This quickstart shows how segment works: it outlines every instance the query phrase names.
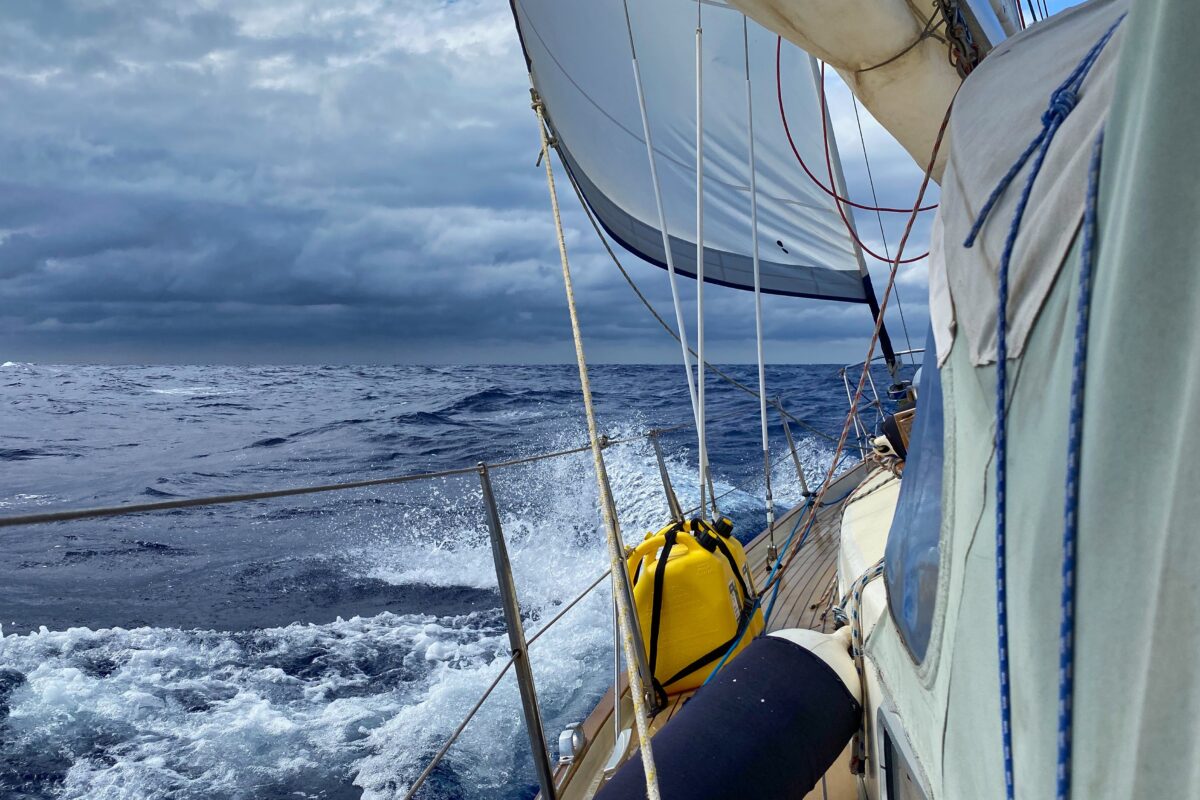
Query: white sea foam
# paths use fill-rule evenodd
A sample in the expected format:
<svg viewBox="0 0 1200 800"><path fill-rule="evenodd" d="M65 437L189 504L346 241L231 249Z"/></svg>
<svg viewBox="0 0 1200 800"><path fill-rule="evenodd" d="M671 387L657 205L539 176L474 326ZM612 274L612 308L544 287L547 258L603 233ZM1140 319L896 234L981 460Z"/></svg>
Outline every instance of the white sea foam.
<svg viewBox="0 0 1200 800"><path fill-rule="evenodd" d="M150 389L149 391L154 394L173 396L219 395L224 394L231 394L237 391L233 389L226 389L216 386L193 386L160 388Z"/></svg>
<svg viewBox="0 0 1200 800"><path fill-rule="evenodd" d="M0 499L0 508L14 508L32 505L47 505L54 502L54 496L46 494L22 493L17 493L10 499Z"/></svg>
<svg viewBox="0 0 1200 800"><path fill-rule="evenodd" d="M11 693L5 758L19 755L36 760L45 752L70 758L61 793L66 798L253 797L256 785L282 796L289 785L314 789L356 776L378 749L370 732L407 709L420 708L432 689L436 697L455 684L477 685L477 675L495 672L493 662L501 650L501 630L481 619L466 617L443 619L385 614L369 619L356 618L323 625L296 625L244 634L151 629L93 631L79 628L0 638L0 663L24 674L26 680ZM436 717L422 724L436 735L440 729ZM389 668L375 675L382 658Z"/></svg>
<svg viewBox="0 0 1200 800"><path fill-rule="evenodd" d="M227 633L154 628L48 631L0 638L0 665L21 672L26 680L11 691L3 758L63 770L61 798L234 798L336 795L353 782L368 800L396 797L409 785L500 669L507 654L507 638L496 610L454 617L390 614L242 633ZM608 567L590 455L586 453L495 472L496 494L529 636ZM394 583L493 589L496 578L478 492L459 493L433 482L400 519L378 520L379 533L402 531L401 537L371 536L351 555L365 574ZM612 679L611 597L606 581L532 646L531 657L548 735L584 717ZM517 688L512 674L506 676L434 777L431 796L477 798L500 796L532 780ZM665 522L666 506L652 448L644 439L604 451L625 537L632 542ZM684 506L696 504L699 484L685 453L671 453L667 463ZM781 505L801 499L789 455L779 447L773 483ZM829 465L825 446L801 438L800 452L810 479ZM761 508L762 480L723 499L724 508ZM579 432L557 444L576 444Z"/></svg>
<svg viewBox="0 0 1200 800"><path fill-rule="evenodd" d="M4 369L31 374L35 372L36 365L32 363L26 362L6 361L0 364L0 369Z"/></svg>

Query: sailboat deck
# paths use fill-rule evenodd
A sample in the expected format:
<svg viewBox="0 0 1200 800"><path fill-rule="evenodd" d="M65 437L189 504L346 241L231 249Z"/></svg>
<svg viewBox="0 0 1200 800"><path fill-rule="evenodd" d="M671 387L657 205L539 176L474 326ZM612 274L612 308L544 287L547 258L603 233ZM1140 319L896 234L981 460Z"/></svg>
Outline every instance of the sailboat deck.
<svg viewBox="0 0 1200 800"><path fill-rule="evenodd" d="M792 628L804 628L826 632L832 630L833 618L826 612L834 597L843 500L820 509L803 545L784 569L772 615L767 627L768 631ZM601 765L611 751L613 740L612 722L613 692L610 688L580 728L589 746L573 764L558 766L555 777L561 799L590 798L604 781ZM768 560L768 549L773 536L764 531L745 546L756 587L765 586L771 565ZM773 540L781 552L789 534L807 515L801 506L796 506L777 520ZM651 720L651 733L657 732L681 709L692 692L672 696L668 705ZM843 475L831 488L829 494L836 497L863 478L864 471L860 468ZM626 683L623 678L618 688L622 699L622 720L630 719L632 711ZM635 732L625 751L626 756L636 751L637 736ZM796 531L794 543L805 533L802 527ZM763 598L764 608L771 600L769 592Z"/></svg>
<svg viewBox="0 0 1200 800"><path fill-rule="evenodd" d="M820 509L806 540L783 574L768 631L798 627L824 631L829 630L825 612L835 577L841 514L841 504ZM750 543L747 550L756 585L765 585L771 565L766 557L771 536L765 531ZM801 522L801 510L797 507L777 523L774 539L780 549L794 525ZM795 534L798 538L805 532L801 529ZM764 604L771 602L768 596L763 598Z"/></svg>

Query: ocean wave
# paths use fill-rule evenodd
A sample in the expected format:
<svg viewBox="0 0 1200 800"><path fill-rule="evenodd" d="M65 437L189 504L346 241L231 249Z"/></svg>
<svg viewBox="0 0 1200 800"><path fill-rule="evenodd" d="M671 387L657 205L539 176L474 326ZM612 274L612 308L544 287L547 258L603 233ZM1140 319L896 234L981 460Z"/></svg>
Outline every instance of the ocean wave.
<svg viewBox="0 0 1200 800"><path fill-rule="evenodd" d="M371 735L402 711L428 703L431 689L440 695L456 673L469 681L489 671L502 652L502 632L493 616L439 618L385 613L369 619L340 620L326 625L297 625L238 634L157 628L48 631L0 638L0 658L7 670L0 678L0 699L7 709L6 734L0 740L0 785L16 792L52 792L61 798L230 797L287 797L302 789L310 797L341 796L352 781L377 787L405 775L403 764L378 762L379 744ZM423 734L438 735L436 720L426 719Z"/></svg>
<svg viewBox="0 0 1200 800"><path fill-rule="evenodd" d="M555 403L579 395L571 390L503 388L496 386L478 390L456 399L440 410L442 414L456 414L489 413L518 409L524 410L542 403Z"/></svg>
<svg viewBox="0 0 1200 800"><path fill-rule="evenodd" d="M156 388L149 389L150 393L159 395L191 397L200 396L215 396L236 393L236 389L224 389L217 386L188 386L184 387Z"/></svg>
<svg viewBox="0 0 1200 800"><path fill-rule="evenodd" d="M31 373L35 371L36 365L32 363L26 362L4 361L6 362L0 363L0 369Z"/></svg>
<svg viewBox="0 0 1200 800"><path fill-rule="evenodd" d="M0 448L0 461L21 461L52 457L61 457L76 458L81 457L81 453L57 447L18 447L14 448Z"/></svg>
<svg viewBox="0 0 1200 800"><path fill-rule="evenodd" d="M436 481L42 529L46 538L15 540L6 580L10 629L26 631L53 618L55 627L0 637L0 796L92 798L394 798L411 782L502 666L507 648L479 479L470 473ZM586 441L574 369L526 367L83 367L25 376L5 396L21 429L6 506L128 502L146 487L150 496L200 496L465 467L474 463L577 447ZM608 568L590 452L492 471L491 475L527 632L530 636ZM611 597L605 580L532 647L532 661L548 734L584 717L612 680ZM463 800L532 797L533 774L515 683L508 675L426 787L428 798ZM710 386L710 448L722 511L734 517L739 538L753 536L765 522L756 403L739 393ZM616 439L684 421L692 413L676 367L598 367L594 376L602 428ZM666 522L666 503L651 444L642 438L604 450L623 535L630 544ZM819 427L834 429L845 395L834 371L825 379L817 368L786 368L779 392L812 397ZM684 429L661 437L674 488L685 508L699 502L694 431ZM777 428L772 431L773 490L780 508L802 500L792 461ZM800 459L814 486L831 463L828 444L796 430ZM26 602L49 585L54 601ZM49 458L67 448L87 458Z"/></svg>

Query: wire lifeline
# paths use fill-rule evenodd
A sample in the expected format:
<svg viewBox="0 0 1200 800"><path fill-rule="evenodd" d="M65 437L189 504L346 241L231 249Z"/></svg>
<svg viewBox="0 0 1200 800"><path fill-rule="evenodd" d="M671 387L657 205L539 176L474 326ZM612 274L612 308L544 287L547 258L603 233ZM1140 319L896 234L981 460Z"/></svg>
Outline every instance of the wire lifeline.
<svg viewBox="0 0 1200 800"><path fill-rule="evenodd" d="M141 513L228 504L401 484L420 481L460 476L478 471L478 467L466 467L427 473L420 473L338 483L230 494L104 507L76 509L0 517L0 528L126 515ZM487 465L490 470L526 464L557 457L582 453L591 449L587 446L506 460ZM601 446L605 448L645 438L646 434L616 439L601 435ZM659 429L659 433L676 429L685 425Z"/></svg>
<svg viewBox="0 0 1200 800"><path fill-rule="evenodd" d="M695 34L695 65L696 87L695 98L696 120L696 309L697 321L697 421L700 495L700 506L705 506L705 493L710 477L707 447L705 410L705 371L703 367L705 346L704 281L705 252L704 241L704 176L703 172L704 156L703 101L703 31L701 1L697 0L697 20ZM713 516L718 513L714 499Z"/></svg>
<svg viewBox="0 0 1200 800"><path fill-rule="evenodd" d="M1007 581L1007 530L1006 521L1007 481L1007 314L1010 266L1017 235L1035 183L1057 131L1078 103L1078 93L1100 54L1126 16L1122 14L1090 49L1062 83L1052 92L1047 109L1041 117L1043 127L992 191L971 228L963 246L969 248L973 246L992 210L1031 157L1032 161L1027 179L1015 207L1000 260L998 275L996 398L995 402L996 424L994 439L996 479L995 498L995 538L997 633L1002 743L1006 798L1015 799L1015 777L1011 712L1011 682L1009 668ZM1063 765L1059 764L1060 775L1056 784L1060 782ZM1060 706L1060 726L1063 713ZM1066 789L1069 795L1069 779Z"/></svg>
<svg viewBox="0 0 1200 800"><path fill-rule="evenodd" d="M719 494L713 493L714 500L720 500L739 491L745 491L745 489L754 483L756 477L752 477L738 484L734 485ZM693 506L682 513L686 517L691 515L695 512L705 510L700 506ZM769 462L768 466L772 469L779 464L779 460Z"/></svg>
<svg viewBox="0 0 1200 800"><path fill-rule="evenodd" d="M461 735L485 702L490 697L510 668L514 666L516 655L510 655L494 678L455 729L435 754L421 774L412 782L402 800L411 800ZM597 587L610 573L605 571L577 596L563 607L556 615L539 628L536 633L526 640L527 649Z"/></svg>
<svg viewBox="0 0 1200 800"><path fill-rule="evenodd" d="M878 199L859 111L857 99L851 92L852 104L861 145L873 203L878 207ZM916 366L912 343L907 324L898 287L896 291L898 309L900 316L911 365ZM891 257L881 212L877 210L875 212L885 255L890 263Z"/></svg>
<svg viewBox="0 0 1200 800"><path fill-rule="evenodd" d="M775 552L775 511L771 481L771 466L767 409L761 289L761 273L759 243L756 168L753 114L752 84L749 66L748 20L743 14L743 39L745 62L745 76L747 107L747 122L748 156L754 295L756 346L760 422L763 457L767 530L771 552Z"/></svg>
<svg viewBox="0 0 1200 800"><path fill-rule="evenodd" d="M610 569L615 581L619 574L625 582L628 576L609 483L601 448L591 391L557 195L554 182L549 138L547 132L543 104L535 89L531 89L532 105L537 117L548 188L555 225L559 252L586 415L610 559ZM636 629L628 592L616 591L623 648L625 652L630 691L649 800L661 800L649 728L646 689L643 683L635 641Z"/></svg>
<svg viewBox="0 0 1200 800"><path fill-rule="evenodd" d="M665 331L677 342L681 342L681 338L649 301L633 279L612 248L611 244L586 201L571 171L567 169L567 175L585 214L600 240L602 245L628 285L646 309ZM785 410L778 401L772 401L782 416L787 418L814 434L836 444L837 438L819 429L808 422ZM704 367L731 385L756 398L760 397L758 392L742 383L710 362L705 362ZM695 357L695 350L689 347L688 352Z"/></svg>
<svg viewBox="0 0 1200 800"><path fill-rule="evenodd" d="M623 0L623 6L637 96L659 224L663 245L678 334L672 333L680 344L694 422L698 425L699 421L696 390L690 357L694 353L687 343L687 334L678 287L673 255L664 206L640 69L627 0ZM568 167L566 171L573 188L593 225L609 253L633 287L632 280L624 270L608 244L591 212L573 175ZM664 327L671 330L634 285L635 291Z"/></svg>
<svg viewBox="0 0 1200 800"><path fill-rule="evenodd" d="M456 742L466 728L515 662L516 654L508 656L500 670L477 701L473 705L463 719L435 754L426 767L408 788L402 800L412 800L418 790L422 787L438 764L442 761L452 745Z"/></svg>

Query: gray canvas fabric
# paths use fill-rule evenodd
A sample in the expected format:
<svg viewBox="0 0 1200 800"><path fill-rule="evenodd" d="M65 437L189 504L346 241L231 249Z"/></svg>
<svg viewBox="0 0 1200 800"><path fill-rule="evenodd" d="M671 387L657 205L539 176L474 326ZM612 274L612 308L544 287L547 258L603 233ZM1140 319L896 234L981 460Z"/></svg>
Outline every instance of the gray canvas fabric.
<svg viewBox="0 0 1200 800"><path fill-rule="evenodd" d="M1200 122L1199 5L1192 0L1135 3L1117 61L1102 173L1101 238L1093 291L1084 433L1078 553L1073 798L1200 798L1200 686L1194 662L1200 654L1200 473L1191 430L1200 414L1200 140L1193 134ZM998 699L992 448L995 366L977 366L970 336L962 335L964 303L951 283L960 328L942 367L945 418L941 581L933 635L925 665L914 665L887 618L876 627L866 646L936 798L990 800L1004 797ZM1054 797L1063 484L1079 243L1069 243L1065 260L1041 267L1052 274L1024 341L1022 355L1010 364L1008 551L1010 643L1016 785L1018 798ZM1091 150L1090 126L1081 125L1059 144L1081 154ZM1022 144L1035 133L1032 124L1007 134ZM1095 3L1078 14L1111 9L1112 3ZM1028 227L1021 236L1034 238L1046 228ZM971 156L956 148L955 161Z"/></svg>
<svg viewBox="0 0 1200 800"><path fill-rule="evenodd" d="M868 646L938 798L1003 798L999 712L995 590L993 437L995 366L975 367L960 336L942 369L945 422L941 569L932 637L923 666L914 665L889 618L875 629ZM1009 455L1009 602L1013 716L1019 797L1053 797L1059 579L1059 539L1065 459L1067 404L1072 346L1070 331L1076 261L1073 250L1044 304L1041 317L1030 336L1024 361L1009 371L1012 395Z"/></svg>
<svg viewBox="0 0 1200 800"><path fill-rule="evenodd" d="M1081 516L1076 730L1084 736L1076 750L1081 776L1079 797L1200 797L1200 681L1195 664L1200 652L1200 464L1192 442L1200 410L1200 144L1195 132L1200 124L1200 5L1192 0L1164 0L1137 5L1130 20L1106 142L1102 177L1101 238L1091 325Z"/></svg>
<svg viewBox="0 0 1200 800"><path fill-rule="evenodd" d="M1038 131L1051 94L1128 5L1127 0L1095 1L1059 14L999 46L971 76L956 99L950 129L950 159L942 180L941 242L930 263L931 302L940 362L944 360L954 336L965 335L974 365L995 362L996 300L998 267L1011 220L1027 169L993 210L973 249L961 246L990 193ZM1110 104L1115 67L1124 32L1119 30L1097 61L1080 93L1078 105L1063 124L1051 148L1028 207L1010 267L1009 355L1019 356L1081 221L1089 150L1079 144L1092 141Z"/></svg>

